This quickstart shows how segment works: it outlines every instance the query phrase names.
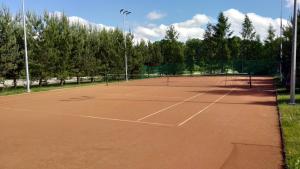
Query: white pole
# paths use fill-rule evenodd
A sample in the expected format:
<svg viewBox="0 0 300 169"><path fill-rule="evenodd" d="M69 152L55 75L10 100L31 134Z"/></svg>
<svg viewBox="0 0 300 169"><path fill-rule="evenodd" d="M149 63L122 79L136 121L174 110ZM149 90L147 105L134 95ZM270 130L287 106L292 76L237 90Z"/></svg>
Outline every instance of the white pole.
<svg viewBox="0 0 300 169"><path fill-rule="evenodd" d="M127 47L127 43L126 45L127 41L126 30L125 26L126 28L125 21L126 14L123 14L123 28L124 38L124 42L125 50L124 48L125 54L124 52L125 56L124 55L125 59L125 74L126 80L128 83L128 70L127 55L126 49Z"/></svg>
<svg viewBox="0 0 300 169"><path fill-rule="evenodd" d="M281 0L281 13L280 17L281 15L280 26L280 66L279 64L280 68L280 80L282 83L283 79L282 66L283 50L283 39L282 41L283 33L283 25L282 21L283 17L283 0Z"/></svg>
<svg viewBox="0 0 300 169"><path fill-rule="evenodd" d="M290 90L290 104L294 105L295 104L296 104L295 94L296 80L296 64L297 46L297 0L294 0L294 21L293 38L292 56L291 61L291 73Z"/></svg>
<svg viewBox="0 0 300 169"><path fill-rule="evenodd" d="M23 20L24 32L24 36L25 52L25 58L26 74L27 92L30 93L30 82L29 71L28 58L27 45L27 41L26 26L26 17L25 8L25 4L24 0L22 0L23 4Z"/></svg>

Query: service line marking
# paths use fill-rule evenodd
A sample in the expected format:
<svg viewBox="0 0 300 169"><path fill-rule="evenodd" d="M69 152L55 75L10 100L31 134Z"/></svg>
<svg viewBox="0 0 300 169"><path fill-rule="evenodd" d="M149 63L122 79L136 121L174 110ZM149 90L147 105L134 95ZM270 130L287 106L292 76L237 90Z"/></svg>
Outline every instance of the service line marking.
<svg viewBox="0 0 300 169"><path fill-rule="evenodd" d="M174 125L161 123L144 122L143 122L131 120L117 119L113 118L109 118L99 117L93 116L77 115L71 115L71 116L84 118L95 119L103 120L112 121L124 122L131 123L141 124L148 125L156 126L165 127L174 127Z"/></svg>
<svg viewBox="0 0 300 169"><path fill-rule="evenodd" d="M211 103L207 106L201 110L190 117L184 121L179 124L178 123L178 127L179 127L185 124L200 114L211 107L212 106L218 102L231 93L233 93L231 92L235 89L231 89L229 92L222 96L218 98L218 99Z"/></svg>

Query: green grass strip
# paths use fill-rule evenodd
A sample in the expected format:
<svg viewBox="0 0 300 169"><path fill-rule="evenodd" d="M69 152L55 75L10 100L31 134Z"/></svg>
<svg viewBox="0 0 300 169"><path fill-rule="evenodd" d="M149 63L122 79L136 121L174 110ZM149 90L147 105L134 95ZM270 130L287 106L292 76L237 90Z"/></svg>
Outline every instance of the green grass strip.
<svg viewBox="0 0 300 169"><path fill-rule="evenodd" d="M297 98L298 104L293 106L294 105L289 105L289 95L287 91L283 89L279 89L281 90L278 90L278 97L279 109L281 113L281 115L283 134L285 144L286 160L286 164L288 168L289 169L300 169L300 101L300 94L297 94Z"/></svg>

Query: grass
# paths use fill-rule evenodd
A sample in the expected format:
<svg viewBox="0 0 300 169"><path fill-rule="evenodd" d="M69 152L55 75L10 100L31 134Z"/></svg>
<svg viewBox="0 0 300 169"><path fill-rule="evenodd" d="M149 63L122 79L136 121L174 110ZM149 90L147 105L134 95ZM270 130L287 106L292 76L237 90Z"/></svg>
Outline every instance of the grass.
<svg viewBox="0 0 300 169"><path fill-rule="evenodd" d="M300 103L300 94L298 91L297 98L298 104L293 106L288 104L289 102L289 94L286 90L282 89L278 89L278 99L279 107L281 114L282 125L284 141L285 146L286 158L286 164L288 169L300 169Z"/></svg>
<svg viewBox="0 0 300 169"><path fill-rule="evenodd" d="M45 86L39 87L41 86L32 86L31 88L31 92L37 92L48 91L60 89L70 88L79 87L90 86L100 84L104 82L96 82L92 83L88 82L85 82L80 84L74 83L68 83L62 86L58 84ZM18 87L16 88L7 88L0 90L0 96L16 95L19 94L26 93L26 89L23 87Z"/></svg>
<svg viewBox="0 0 300 169"><path fill-rule="evenodd" d="M55 90L60 89L70 88L79 87L90 86L100 84L105 84L106 82L102 80L98 81L96 81L92 83L89 81L82 82L79 84L78 84L75 82L70 83L70 82L62 86L59 84L53 84L45 86L31 86L31 92L38 92ZM26 89L23 87L19 87L15 88L12 87L8 88L0 88L0 96L4 96L21 94L26 93ZM116 75L113 76L113 78L108 80L108 83L116 83L124 81L120 76ZM153 75L149 77L152 78L161 77L159 76L153 76ZM144 77L149 78L147 75ZM139 78L142 79L144 78ZM136 79L131 79L134 80ZM114 79L115 78L117 79Z"/></svg>

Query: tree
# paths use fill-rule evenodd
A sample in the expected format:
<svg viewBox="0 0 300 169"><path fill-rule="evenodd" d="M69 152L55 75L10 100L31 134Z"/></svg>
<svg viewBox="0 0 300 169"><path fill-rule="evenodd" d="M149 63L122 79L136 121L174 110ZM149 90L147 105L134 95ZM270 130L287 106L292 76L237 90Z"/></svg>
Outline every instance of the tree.
<svg viewBox="0 0 300 169"><path fill-rule="evenodd" d="M22 70L23 70L24 66L23 53L24 53L23 48L24 47L23 43L21 22L19 15L17 15L13 20L13 18L8 8L2 7L0 10L0 77L8 78L9 79L13 79L13 83L14 87L17 87L17 79L20 78Z"/></svg>
<svg viewBox="0 0 300 169"><path fill-rule="evenodd" d="M121 74L125 74L125 60L124 55L125 51L124 44L124 36L122 31L120 30L111 30L110 29L108 37L109 36L108 44L109 46L108 55L110 62L109 67L111 72L114 74L116 73L116 74L120 73ZM130 54L127 56L130 57ZM129 50L126 51L129 53L131 53L127 51ZM127 47L129 47L128 45Z"/></svg>
<svg viewBox="0 0 300 169"><path fill-rule="evenodd" d="M110 46L112 46L112 42L110 40L109 36L109 32L105 29L102 30L98 32L97 33L97 37L99 44L97 49L98 49L95 54L95 57L97 61L102 61L103 64L102 67L99 67L99 72L102 72L102 74L107 74L109 71L110 65L112 62L112 60L110 56L109 58L109 53L111 49Z"/></svg>
<svg viewBox="0 0 300 169"><path fill-rule="evenodd" d="M238 60L240 56L241 48L241 43L242 41L240 37L236 36L235 36L231 38L229 38L228 43L229 48L231 52L231 59L234 61Z"/></svg>
<svg viewBox="0 0 300 169"><path fill-rule="evenodd" d="M86 50L88 49L86 47L88 43L89 45L88 38L88 33L86 28L78 23L71 27L71 33L72 43L73 43L71 51L70 60L72 61L70 66L71 68L70 74L76 76L77 78L77 82L79 85L80 81L80 77L84 76L86 72L85 71L86 67L89 67L89 65L86 65L87 54Z"/></svg>
<svg viewBox="0 0 300 169"><path fill-rule="evenodd" d="M253 42L255 41L256 33L253 25L252 22L246 14L245 17L244 21L242 25L242 30L241 34L243 39L242 38L241 47L241 67L240 71L243 72L246 70L247 62L252 59L253 60L256 56L257 58L257 54L254 54L253 48L256 48L257 43Z"/></svg>
<svg viewBox="0 0 300 169"><path fill-rule="evenodd" d="M104 59L103 61L101 58L101 54L100 56L101 50L101 44L100 37L101 31L98 31L97 28L93 28L93 27L89 29L87 39L85 44L85 48L84 52L85 56L84 68L85 76L87 76L91 77L91 82L94 82L94 77L100 74L100 72L104 69L105 65Z"/></svg>
<svg viewBox="0 0 300 169"><path fill-rule="evenodd" d="M145 65L150 66L156 66L160 64L161 64L162 60L161 50L160 45L160 43L158 42L150 43L152 42L148 41L148 53L146 58L145 56Z"/></svg>
<svg viewBox="0 0 300 169"><path fill-rule="evenodd" d="M269 59L275 60L279 60L279 55L280 43L279 39L276 39L275 30L271 24L268 29L268 33L267 37L265 41L264 48L264 58Z"/></svg>
<svg viewBox="0 0 300 169"><path fill-rule="evenodd" d="M55 47L57 50L57 59L55 60L56 70L55 68L55 73L58 79L60 79L60 85L64 85L66 78L69 77L70 73L70 60L72 45L71 33L68 18L63 14L62 16L58 17L58 26L56 31L58 31L58 35L55 40Z"/></svg>
<svg viewBox="0 0 300 169"><path fill-rule="evenodd" d="M152 43L149 40L148 45L148 52L147 57L143 58L145 59L145 65L147 66L147 70L148 76L151 73L157 73L158 71L158 69L156 69L163 61L163 59L161 49L160 43L159 41Z"/></svg>
<svg viewBox="0 0 300 169"><path fill-rule="evenodd" d="M240 62L241 52L241 45L242 41L240 37L236 36L233 37L228 39L228 46L231 52L231 65L229 65L231 70L234 71L242 72L241 71L241 66Z"/></svg>
<svg viewBox="0 0 300 169"><path fill-rule="evenodd" d="M45 27L43 32L41 36L43 40L41 48L42 48L42 55L40 56L43 60L43 61L39 63L45 66L43 66L43 71L46 72L49 77L57 77L57 72L56 74L57 67L56 63L58 62L59 51L56 47L57 40L59 35L58 23L59 21L58 17L54 15L52 17L48 12L44 12L43 21L45 23Z"/></svg>
<svg viewBox="0 0 300 169"><path fill-rule="evenodd" d="M276 36L275 33L276 31L272 25L270 25L268 29L268 34L267 38L265 42L270 43L274 41Z"/></svg>
<svg viewBox="0 0 300 169"><path fill-rule="evenodd" d="M33 80L37 80L39 81L39 85L41 86L43 82L43 80L47 80L51 76L49 71L48 69L49 63L49 59L47 54L45 54L44 45L45 40L44 33L45 26L42 17L37 15L34 13L29 12L27 15L27 27L28 43L29 63L31 79Z"/></svg>
<svg viewBox="0 0 300 169"><path fill-rule="evenodd" d="M223 13L220 13L218 19L218 23L214 26L213 27L214 33L214 37L216 44L216 55L221 63L221 72L223 73L225 70L225 66L227 62L230 58L230 52L231 52L228 46L228 39L232 34L232 32L230 30L230 26L231 26L228 21L228 19L229 18L225 17Z"/></svg>
<svg viewBox="0 0 300 169"><path fill-rule="evenodd" d="M138 43L135 46L133 41L134 39L134 38L133 34L128 34L131 35L127 37L128 50L129 60L129 73L133 75L135 79L138 76L135 76L143 73L144 59L148 53L148 48L146 42L143 40L142 40Z"/></svg>
<svg viewBox="0 0 300 169"><path fill-rule="evenodd" d="M209 73L213 73L214 69L213 65L214 65L217 59L216 56L216 42L214 38L214 33L213 25L209 23L207 26L204 36L204 38L202 48L202 53L204 62L206 63L208 67ZM206 67L205 65L205 68L207 71Z"/></svg>
<svg viewBox="0 0 300 169"><path fill-rule="evenodd" d="M256 33L253 25L252 22L248 16L249 15L245 15L245 17L244 21L242 25L242 31L241 33L243 40L254 40L255 36L256 38Z"/></svg>
<svg viewBox="0 0 300 169"><path fill-rule="evenodd" d="M171 25L166 32L165 40L173 41L177 41L179 37L179 33L178 33L173 25Z"/></svg>
<svg viewBox="0 0 300 169"><path fill-rule="evenodd" d="M201 40L197 39L188 39L190 40L186 41L185 48L185 63L187 70L191 73L189 74L193 74L194 69L195 71L195 66L196 64L200 65L201 59L200 51L201 49Z"/></svg>
<svg viewBox="0 0 300 169"><path fill-rule="evenodd" d="M183 49L184 45L182 43L178 42L179 33L175 30L174 26L170 26L166 33L165 39L161 41L161 46L163 58L163 64L165 64L165 68L163 72L163 73L170 74L174 74L172 75L178 74L182 72L184 68L184 60Z"/></svg>

